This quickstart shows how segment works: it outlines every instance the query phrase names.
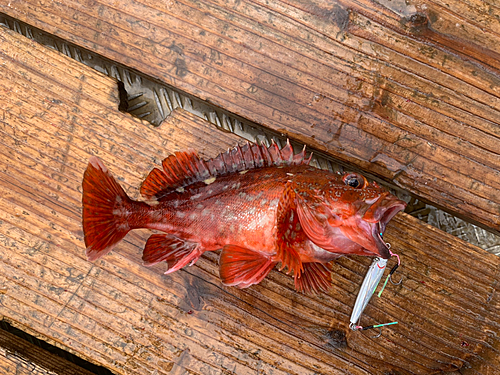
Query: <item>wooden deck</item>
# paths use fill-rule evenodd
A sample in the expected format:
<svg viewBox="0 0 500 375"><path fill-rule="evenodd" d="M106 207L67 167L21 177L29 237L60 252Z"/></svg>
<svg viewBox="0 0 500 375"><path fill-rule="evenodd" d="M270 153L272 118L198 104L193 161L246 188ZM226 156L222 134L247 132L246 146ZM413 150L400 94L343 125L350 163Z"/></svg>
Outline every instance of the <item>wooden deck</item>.
<svg viewBox="0 0 500 375"><path fill-rule="evenodd" d="M88 371L77 365L35 345L4 330L0 330L0 371L2 374L31 375L52 375L56 374L73 375L91 375L96 373Z"/></svg>
<svg viewBox="0 0 500 375"><path fill-rule="evenodd" d="M290 136L364 170L459 215L498 232L500 228L499 119L499 23L500 5L494 0L422 0L408 5L404 0L314 2L309 0L185 1L142 0L138 1L86 0L66 0L62 2L43 2L36 0L13 0L0 6L0 11L54 34L244 117Z"/></svg>
<svg viewBox="0 0 500 375"><path fill-rule="evenodd" d="M348 328L349 316L369 259L344 257L334 264L334 286L328 294L305 296L295 292L289 276L274 270L262 284L243 290L222 286L218 277L217 254L206 254L195 266L164 276L165 265L148 268L141 266L141 251L148 235L146 231L133 233L110 254L93 264L86 261L81 226L81 180L89 155L99 155L131 196L137 196L140 183L150 169L170 153L190 147L198 149L203 155L212 156L239 141L236 136L218 130L208 123L182 110L177 110L158 129L118 111L116 82L60 54L3 28L0 35L0 157L0 317L30 333L120 374L302 374L428 374L461 369L461 374L498 374L500 342L496 334L500 323L498 286L500 259L404 214L399 214L388 228L386 238L401 255L403 284L397 287L389 286L381 299L374 297L363 318L364 325L397 320L398 326L383 330L383 336L376 339L369 333L352 332ZM0 366L10 366L8 362L0 350Z"/></svg>

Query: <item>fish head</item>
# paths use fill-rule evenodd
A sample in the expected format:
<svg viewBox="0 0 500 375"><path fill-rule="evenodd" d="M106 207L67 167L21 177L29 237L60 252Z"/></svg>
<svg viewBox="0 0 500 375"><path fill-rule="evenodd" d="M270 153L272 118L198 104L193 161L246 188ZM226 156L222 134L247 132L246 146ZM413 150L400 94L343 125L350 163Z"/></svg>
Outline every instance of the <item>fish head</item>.
<svg viewBox="0 0 500 375"><path fill-rule="evenodd" d="M405 209L406 203L395 196L375 182L368 182L365 177L357 173L346 173L331 178L314 192L315 204L306 202L298 207L298 212L301 219L301 223L310 240L325 250L336 253L377 256L387 259L391 256L389 247L383 239L387 223L399 212Z"/></svg>

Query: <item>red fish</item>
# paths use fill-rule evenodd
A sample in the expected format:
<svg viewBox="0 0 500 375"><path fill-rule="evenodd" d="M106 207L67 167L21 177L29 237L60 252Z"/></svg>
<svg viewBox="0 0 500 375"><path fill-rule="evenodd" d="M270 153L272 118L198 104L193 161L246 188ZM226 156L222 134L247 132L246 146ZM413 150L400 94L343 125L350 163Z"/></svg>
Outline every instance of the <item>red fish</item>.
<svg viewBox="0 0 500 375"><path fill-rule="evenodd" d="M315 292L328 289L331 284L331 268L328 263L342 255L351 254L389 258L391 253L382 238L386 225L396 213L404 209L406 204L375 183L370 183L358 173L332 173L309 166L310 157L305 158L305 150L295 156L289 144L281 150L274 143L268 148L261 145L249 144L233 148L213 159L201 160L194 151L178 152L164 159L162 169L153 169L142 184L141 193L151 204L130 199L98 157L91 157L83 178L83 223L87 258L93 261L108 253L131 230L139 228L156 229L166 234L152 234L146 243L142 259L147 267L163 261L168 263L168 273L195 263L204 252L222 249L220 257L220 274L223 284L243 288L259 283L279 263L293 273L296 289L305 292Z"/></svg>

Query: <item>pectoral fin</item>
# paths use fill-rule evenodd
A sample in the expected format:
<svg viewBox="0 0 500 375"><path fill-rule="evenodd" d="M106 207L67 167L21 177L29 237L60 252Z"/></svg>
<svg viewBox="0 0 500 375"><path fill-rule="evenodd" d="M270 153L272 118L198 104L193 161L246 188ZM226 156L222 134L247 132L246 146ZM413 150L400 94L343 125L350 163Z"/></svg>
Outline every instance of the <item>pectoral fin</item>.
<svg viewBox="0 0 500 375"><path fill-rule="evenodd" d="M293 271L295 276L299 275L302 270L302 263L299 255L296 249L298 245L304 242L305 238L296 210L296 195L293 189L293 183L288 183L279 202L277 212L277 228L276 232L277 256L281 263L281 270L286 267L289 272Z"/></svg>
<svg viewBox="0 0 500 375"><path fill-rule="evenodd" d="M303 272L298 276L300 277L295 277L295 287L298 291L309 294L318 293L321 291L327 291L331 286L331 267L329 263L324 264L322 263L303 263Z"/></svg>
<svg viewBox="0 0 500 375"><path fill-rule="evenodd" d="M220 266L219 270L221 279L223 284L229 286L237 286L240 288L245 288L262 281L276 264L278 262L273 262L271 258L262 253L234 245L226 245L223 248L220 258Z"/></svg>
<svg viewBox="0 0 500 375"><path fill-rule="evenodd" d="M334 249L331 247L332 233L332 227L338 227L341 223L340 219L331 213L329 209L323 204L320 198L316 197L298 197L297 200L297 209L296 209L300 223L307 237L318 246L326 250Z"/></svg>

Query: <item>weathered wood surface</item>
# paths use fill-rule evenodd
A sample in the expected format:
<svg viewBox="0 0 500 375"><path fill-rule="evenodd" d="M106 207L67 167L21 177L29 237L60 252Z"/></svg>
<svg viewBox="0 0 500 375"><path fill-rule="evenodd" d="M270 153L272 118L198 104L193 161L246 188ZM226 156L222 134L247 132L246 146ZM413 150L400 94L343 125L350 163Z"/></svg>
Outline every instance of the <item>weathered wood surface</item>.
<svg viewBox="0 0 500 375"><path fill-rule="evenodd" d="M67 0L60 2L33 0L12 0L0 6L0 11L45 30L218 105L234 113L277 130L381 177L426 200L496 231L500 231L500 131L499 24L500 6L496 1L456 0L449 1L437 0L347 0L329 1L291 0L273 1L251 0L172 1L156 0L124 1L100 0Z"/></svg>
<svg viewBox="0 0 500 375"><path fill-rule="evenodd" d="M86 370L33 344L26 341L6 331L0 330L0 373L6 375L12 374L19 375L92 375L93 373Z"/></svg>
<svg viewBox="0 0 500 375"><path fill-rule="evenodd" d="M129 235L113 252L93 264L86 261L81 226L81 180L89 155L99 155L132 197L138 196L138 187L150 169L171 152L190 147L199 149L203 155L213 156L238 141L234 135L218 131L209 124L181 110L156 129L117 110L118 102L115 82L98 73L10 31L0 29L0 318L119 374L306 374L427 374L461 369L462 374L495 374L500 364L498 329L500 324L498 287L500 259L401 213L388 228L386 238L402 256L402 286L389 286L381 299L374 297L362 319L363 325L397 320L399 324L383 331L383 337L372 339L372 333L351 332L348 328L349 314L370 259L358 257L343 258L334 263L334 285L329 293L308 297L294 291L292 278L274 270L260 285L242 290L222 286L218 277L217 254L206 254L192 267L164 276L165 264L149 268L141 266L141 251L150 232L140 230Z"/></svg>

